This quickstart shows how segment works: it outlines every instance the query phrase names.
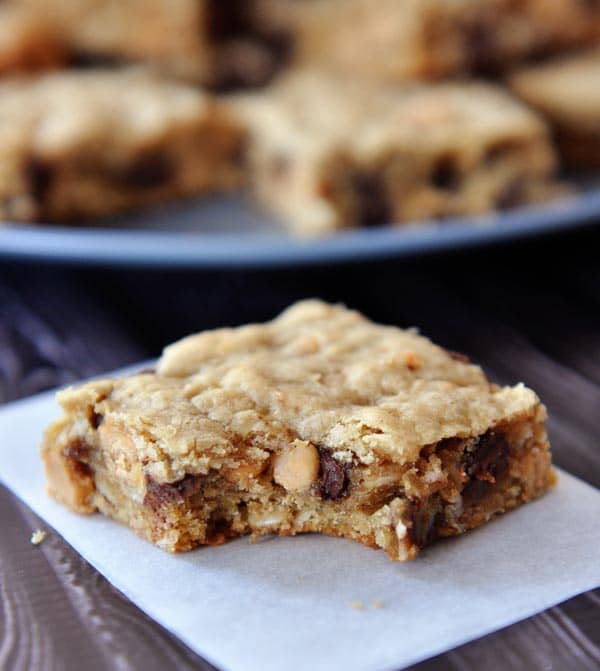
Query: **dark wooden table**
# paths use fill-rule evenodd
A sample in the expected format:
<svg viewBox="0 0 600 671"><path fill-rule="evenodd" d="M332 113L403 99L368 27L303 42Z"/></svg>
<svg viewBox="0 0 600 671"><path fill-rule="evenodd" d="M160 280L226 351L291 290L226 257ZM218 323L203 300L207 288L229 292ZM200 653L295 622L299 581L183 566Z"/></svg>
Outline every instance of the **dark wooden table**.
<svg viewBox="0 0 600 671"><path fill-rule="evenodd" d="M418 325L423 332L450 349L466 352L500 383L523 381L538 391L550 410L549 427L556 463L598 487L600 481L600 226L575 233L500 247L422 258L355 265L279 271L181 272L88 270L3 263L0 268L0 402L5 402L159 354L161 346L187 333L202 329L270 318L294 300L310 296L345 302L379 321L403 326ZM212 668L140 612L52 532L38 549L28 542L32 530L44 524L0 486L0 669L82 671L144 669L207 669ZM600 670L600 594L598 590L577 597L546 612L412 668L420 670Z"/></svg>

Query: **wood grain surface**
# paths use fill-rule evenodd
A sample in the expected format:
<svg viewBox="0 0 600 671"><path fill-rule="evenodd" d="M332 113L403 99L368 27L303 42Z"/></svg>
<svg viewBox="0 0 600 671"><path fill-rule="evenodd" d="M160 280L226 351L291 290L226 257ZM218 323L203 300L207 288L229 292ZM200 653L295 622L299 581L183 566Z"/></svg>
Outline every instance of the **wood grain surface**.
<svg viewBox="0 0 600 671"><path fill-rule="evenodd" d="M449 349L466 352L500 383L524 382L536 389L549 408L549 428L556 463L598 487L600 483L600 228L592 226L584 231L527 243L405 261L279 271L181 272L86 270L4 263L0 269L0 403L158 355L163 345L187 333L201 329L267 319L296 299L314 295L358 308L377 321L415 327ZM188 670L212 668L137 609L52 531L38 548L30 544L31 531L45 524L0 486L0 670L78 671L180 669ZM411 668L415 671L469 670L600 670L600 590L579 596L534 617Z"/></svg>

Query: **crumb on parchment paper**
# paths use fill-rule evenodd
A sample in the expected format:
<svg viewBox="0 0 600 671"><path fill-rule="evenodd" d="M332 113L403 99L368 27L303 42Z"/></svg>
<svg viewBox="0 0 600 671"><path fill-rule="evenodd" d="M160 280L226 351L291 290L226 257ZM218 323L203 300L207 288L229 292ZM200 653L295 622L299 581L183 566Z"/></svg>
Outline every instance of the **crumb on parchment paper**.
<svg viewBox="0 0 600 671"><path fill-rule="evenodd" d="M350 603L350 607L355 610L362 611L367 610L370 605L370 609L382 609L384 606L384 602L379 599L375 599L370 602L369 606L366 606L364 602L360 600L355 600Z"/></svg>
<svg viewBox="0 0 600 671"><path fill-rule="evenodd" d="M39 529L38 529L33 532L30 540L31 544L36 545L38 545L42 543L45 538L47 534L47 532L43 530Z"/></svg>

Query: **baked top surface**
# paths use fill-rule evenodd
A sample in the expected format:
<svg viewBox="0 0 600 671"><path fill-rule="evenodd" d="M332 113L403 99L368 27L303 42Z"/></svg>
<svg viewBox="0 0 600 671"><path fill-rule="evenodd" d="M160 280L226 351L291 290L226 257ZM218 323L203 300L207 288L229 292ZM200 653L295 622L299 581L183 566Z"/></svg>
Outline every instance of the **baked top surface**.
<svg viewBox="0 0 600 671"><path fill-rule="evenodd" d="M99 2L95 0L19 0L21 7L34 15L41 15L46 22L62 32L63 39L80 46L93 45L99 48L118 48L125 52L145 51L148 55L165 56L181 53L195 45L201 38L201 19L206 10L207 0L122 0L118 2Z"/></svg>
<svg viewBox="0 0 600 671"><path fill-rule="evenodd" d="M300 155L325 154L333 150L351 151L356 155L364 157L379 153L394 145L421 152L438 151L446 147L473 148L506 135L526 138L545 134L544 124L538 116L497 86L479 82L379 87L343 79L310 69L291 72L265 94L241 96L233 104L250 125L259 140L266 146L278 145Z"/></svg>
<svg viewBox="0 0 600 671"><path fill-rule="evenodd" d="M515 91L527 101L545 111L553 120L567 124L583 125L600 128L600 48L572 56L564 57L542 64L525 68L514 74L510 81Z"/></svg>
<svg viewBox="0 0 600 671"><path fill-rule="evenodd" d="M539 402L534 392L521 385L501 389L490 384L480 368L457 359L413 331L377 325L353 311L314 300L299 302L270 323L211 331L189 337L165 349L155 373L93 382L58 393L68 417L92 405L102 420L101 431L120 426L130 437L124 449L135 449L151 475L158 481L176 481L188 473L206 472L210 464L238 453L242 444L258 450L267 443L274 450L297 438L328 448L341 460L355 458L367 464L378 458L401 463L415 461L422 447L449 437L480 435L497 423L531 411Z"/></svg>
<svg viewBox="0 0 600 671"><path fill-rule="evenodd" d="M10 142L4 145L4 152L9 147L26 145L34 154L50 158L58 158L72 150L87 146L92 150L106 152L108 148L136 146L162 139L171 129L197 123L213 113L211 99L194 88L165 80L143 69L131 68L118 71L110 70L52 73L37 78L17 77L0 83L0 131L4 140L7 135Z"/></svg>

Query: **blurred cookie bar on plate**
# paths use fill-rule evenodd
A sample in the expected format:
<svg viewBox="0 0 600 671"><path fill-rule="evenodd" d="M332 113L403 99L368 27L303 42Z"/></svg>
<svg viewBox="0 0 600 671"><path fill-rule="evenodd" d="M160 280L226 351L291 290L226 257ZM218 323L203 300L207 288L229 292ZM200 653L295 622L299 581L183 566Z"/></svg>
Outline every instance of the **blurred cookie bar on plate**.
<svg viewBox="0 0 600 671"><path fill-rule="evenodd" d="M249 178L258 200L277 214L299 235L318 235L346 227L396 223L455 215L475 214L534 201L547 191L557 164L544 121L498 86L482 83L446 83L385 89L354 81L345 81L314 71L299 71L284 78L265 92L234 97L231 108L249 128Z"/></svg>
<svg viewBox="0 0 600 671"><path fill-rule="evenodd" d="M73 58L93 62L121 62L134 61L155 65L166 73L208 85L221 86L262 83L272 72L279 57L279 45L272 44L269 35L261 33L260 25L255 20L253 2L200 0L12 0L38 16L43 16L60 36Z"/></svg>
<svg viewBox="0 0 600 671"><path fill-rule="evenodd" d="M533 55L584 44L600 35L600 3L577 0L316 0L310 3L287 3L289 20L293 25L296 36L298 57L303 62L327 64L357 75L394 81L409 78L435 78L461 73L502 68L508 63ZM262 0L275 5L278 0Z"/></svg>
<svg viewBox="0 0 600 671"><path fill-rule="evenodd" d="M222 106L208 95L188 86L163 80L145 70L126 70L116 71L94 70L54 73L38 77L15 78L0 83L0 217L4 220L63 222L79 223L83 219L111 214L188 195L232 188L240 182L240 158L244 133Z"/></svg>
<svg viewBox="0 0 600 671"><path fill-rule="evenodd" d="M567 164L575 168L600 168L600 48L591 51L542 63L521 69L510 77L509 82L516 94L546 117L554 128L558 147Z"/></svg>

